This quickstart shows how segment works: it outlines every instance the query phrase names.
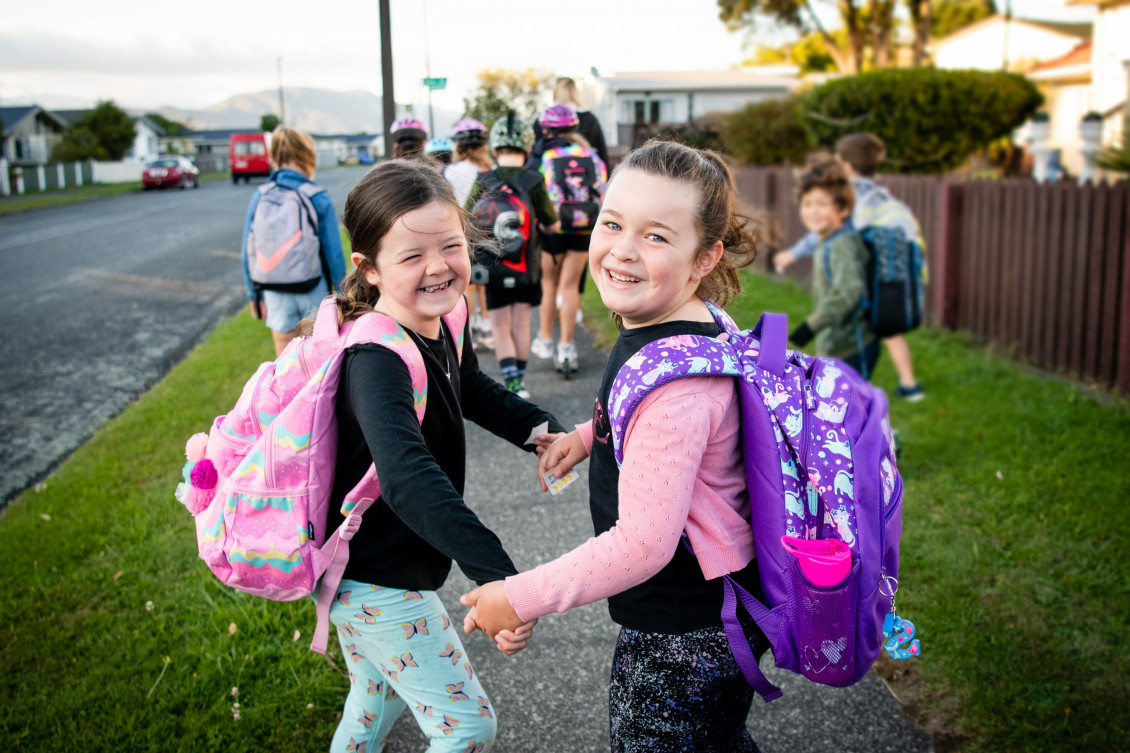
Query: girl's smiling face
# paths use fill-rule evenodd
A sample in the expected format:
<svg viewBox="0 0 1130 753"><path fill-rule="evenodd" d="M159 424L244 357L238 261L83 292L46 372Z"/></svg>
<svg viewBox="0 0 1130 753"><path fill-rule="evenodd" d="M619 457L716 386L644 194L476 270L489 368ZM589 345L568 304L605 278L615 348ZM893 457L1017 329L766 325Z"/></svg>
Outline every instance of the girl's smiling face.
<svg viewBox="0 0 1130 753"><path fill-rule="evenodd" d="M380 290L380 297L375 306L377 310L390 316L402 325L426 337L439 338L439 318L452 310L467 287L470 276L470 263L468 247L460 217L454 208L437 200L404 214L381 239L375 266L365 272L365 279ZM364 259L360 253L353 253L353 265L358 265Z"/></svg>
<svg viewBox="0 0 1130 753"><path fill-rule="evenodd" d="M802 222L809 231L817 233L821 237L827 237L840 228L851 213L851 210L839 206L831 194L822 188L812 188L801 197L801 204L800 211Z"/></svg>
<svg viewBox="0 0 1130 753"><path fill-rule="evenodd" d="M628 169L617 173L607 189L599 216L590 240L589 267L605 305L623 318L624 327L633 328L682 319L700 319L704 309L695 295L700 280L712 269L723 252L720 241L706 253L699 253L699 237L695 219L699 198L697 189L691 184L633 169Z"/></svg>

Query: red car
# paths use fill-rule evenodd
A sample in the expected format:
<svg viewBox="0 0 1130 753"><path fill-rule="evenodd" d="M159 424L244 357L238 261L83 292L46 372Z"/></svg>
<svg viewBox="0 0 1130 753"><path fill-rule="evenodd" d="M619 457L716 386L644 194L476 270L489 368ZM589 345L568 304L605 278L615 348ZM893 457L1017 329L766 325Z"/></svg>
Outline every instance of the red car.
<svg viewBox="0 0 1130 753"><path fill-rule="evenodd" d="M237 184L240 178L249 183L251 177L268 177L272 172L268 154L269 142L269 135L261 132L232 133L230 141L229 155L232 181Z"/></svg>
<svg viewBox="0 0 1130 753"><path fill-rule="evenodd" d="M175 186L185 189L191 186L196 189L199 185L199 171L188 159L178 156L160 157L148 163L143 171L142 177L143 189L147 190Z"/></svg>

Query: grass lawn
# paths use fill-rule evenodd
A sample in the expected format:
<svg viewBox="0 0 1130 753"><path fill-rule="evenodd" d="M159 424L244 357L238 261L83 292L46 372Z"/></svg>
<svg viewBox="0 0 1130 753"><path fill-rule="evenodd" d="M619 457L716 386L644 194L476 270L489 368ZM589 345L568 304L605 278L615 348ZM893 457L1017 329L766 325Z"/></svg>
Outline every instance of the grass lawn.
<svg viewBox="0 0 1130 753"><path fill-rule="evenodd" d="M891 422L903 432L905 444L899 466L905 482L899 613L915 622L924 651L921 659L879 665L904 707L908 716L933 735L937 751L1125 751L1130 719L1126 690L1130 664L1124 647L1130 644L1130 553L1122 523L1123 506L1130 495L1130 403L1099 396L995 356L989 349L969 347L961 334L924 329L909 336L918 378L927 387L927 400L913 404L894 400ZM792 283L744 274L745 293L727 307L741 326L751 327L763 310L786 312L794 325L810 312L810 296ZM601 324L605 341L616 336L593 285L585 293L586 322ZM894 369L884 354L873 380L892 394L896 383Z"/></svg>
<svg viewBox="0 0 1130 753"><path fill-rule="evenodd" d="M0 729L3 750L123 750L325 751L349 680L334 641L327 660L308 651L314 606L306 601L280 604L240 594L221 585L197 560L189 516L172 498L186 438L232 404L254 367L273 353L261 325L243 313L222 325L159 385L100 431L43 484L19 497L0 516L0 666L4 666ZM901 469L907 482L900 611L918 624L925 656L889 675L908 712L934 727L942 750L1117 750L1127 735L1126 687L1130 570L1119 511L1130 490L1125 479L1130 409L965 346L958 335L923 330L910 339L929 398L919 405L895 404L893 419L906 436ZM803 315L808 298L793 287L747 277L749 293L730 307L741 323L751 324L761 307ZM603 321L590 284L585 315L591 325ZM875 380L890 389L894 375L884 362ZM233 687L239 687L240 721L233 719Z"/></svg>
<svg viewBox="0 0 1130 753"><path fill-rule="evenodd" d="M91 184L59 190L0 198L0 215L84 201L98 198L142 191L141 181L129 182L105 184ZM201 183L227 177L227 173L213 173L200 174Z"/></svg>

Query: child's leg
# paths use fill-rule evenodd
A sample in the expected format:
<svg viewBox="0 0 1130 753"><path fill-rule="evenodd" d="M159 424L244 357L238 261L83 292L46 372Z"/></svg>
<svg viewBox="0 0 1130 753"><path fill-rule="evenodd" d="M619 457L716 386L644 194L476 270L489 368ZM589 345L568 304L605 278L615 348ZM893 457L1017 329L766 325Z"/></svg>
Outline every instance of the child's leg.
<svg viewBox="0 0 1130 753"><path fill-rule="evenodd" d="M432 591L414 592L343 581L342 589L352 591L345 606L340 598L334 604L331 616L350 622L351 629L360 635L348 637L347 663L360 664L357 655L377 666L403 703L407 704L421 729L430 739L429 753L461 753L481 744L488 749L498 731L494 711L467 658L460 639L459 626L452 622L438 596Z"/></svg>
<svg viewBox="0 0 1130 753"><path fill-rule="evenodd" d="M588 252L569 251L565 255L561 267L560 278L558 287L561 292L562 302L560 317L561 342L573 343L576 326L576 313L580 305L579 281L588 263Z"/></svg>
<svg viewBox="0 0 1130 753"><path fill-rule="evenodd" d="M531 305L526 303L516 303L511 306L511 320L510 324L515 353L515 357L521 362L528 361L530 356L531 336L530 320L531 312Z"/></svg>
<svg viewBox="0 0 1130 753"><path fill-rule="evenodd" d="M753 690L744 679L733 658L724 631L720 628L711 628L678 635L647 633L622 628L614 656L610 688L611 743L613 753L696 751L713 751L729 753L755 753L759 750L747 731L746 722L753 698Z"/></svg>
<svg viewBox="0 0 1130 753"><path fill-rule="evenodd" d="M917 385L913 369L913 364L908 344L901 334L882 340L897 372L899 385L903 387L913 387Z"/></svg>
<svg viewBox="0 0 1130 753"><path fill-rule="evenodd" d="M500 308L490 310L489 314L495 339L495 353L500 362L504 359L516 358L515 334L512 329L512 312L513 306L504 306Z"/></svg>
<svg viewBox="0 0 1130 753"><path fill-rule="evenodd" d="M551 340L553 335L553 328L557 313L556 299L558 282L562 267L563 255L558 255L542 252L541 262L542 276L542 295L539 310L539 337L544 340Z"/></svg>

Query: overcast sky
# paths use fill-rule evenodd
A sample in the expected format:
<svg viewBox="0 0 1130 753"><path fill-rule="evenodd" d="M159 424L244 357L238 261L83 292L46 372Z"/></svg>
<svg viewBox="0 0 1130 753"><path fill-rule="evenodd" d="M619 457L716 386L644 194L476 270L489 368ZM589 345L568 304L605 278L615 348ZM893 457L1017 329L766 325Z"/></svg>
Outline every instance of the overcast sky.
<svg viewBox="0 0 1130 753"><path fill-rule="evenodd" d="M277 87L277 59L281 56L283 85L381 92L378 0L274 0L200 0L187 4L131 0L39 0L33 3L11 1L0 15L0 104L39 103L60 108L88 106L98 99L112 99L126 107L149 108L164 105L192 108L208 106L234 95ZM742 34L728 33L718 20L716 0L569 0L547 3L536 0L391 0L396 101L427 101L421 81L430 65L431 76L448 78L448 90L435 93L436 105L461 110L461 97L475 86L475 72L485 68L543 68L560 75L582 76L594 66L602 73L649 70L700 70L728 68L747 56ZM1012 0L1016 16L1069 19L1090 18L1091 9L1064 9L1066 0Z"/></svg>

